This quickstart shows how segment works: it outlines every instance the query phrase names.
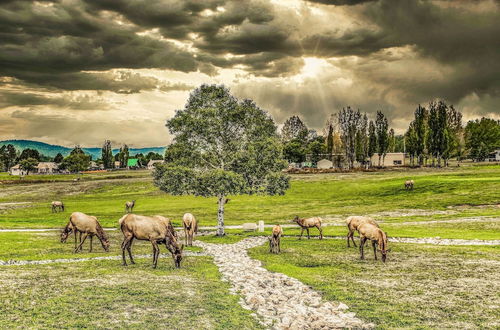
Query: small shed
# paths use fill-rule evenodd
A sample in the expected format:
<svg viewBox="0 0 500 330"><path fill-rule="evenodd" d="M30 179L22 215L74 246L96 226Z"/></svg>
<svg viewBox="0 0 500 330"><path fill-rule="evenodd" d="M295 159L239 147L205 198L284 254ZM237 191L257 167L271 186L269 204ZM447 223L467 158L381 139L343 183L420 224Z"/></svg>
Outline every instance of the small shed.
<svg viewBox="0 0 500 330"><path fill-rule="evenodd" d="M156 164L162 164L163 162L163 160L150 160L147 165L147 167L149 170L153 170L154 169Z"/></svg>
<svg viewBox="0 0 500 330"><path fill-rule="evenodd" d="M333 168L333 162L327 159L321 159L321 160L317 162L317 168L320 169L328 169Z"/></svg>
<svg viewBox="0 0 500 330"><path fill-rule="evenodd" d="M137 168L138 166L138 159L135 159L131 158L133 159L128 159L127 162L127 167L130 168Z"/></svg>

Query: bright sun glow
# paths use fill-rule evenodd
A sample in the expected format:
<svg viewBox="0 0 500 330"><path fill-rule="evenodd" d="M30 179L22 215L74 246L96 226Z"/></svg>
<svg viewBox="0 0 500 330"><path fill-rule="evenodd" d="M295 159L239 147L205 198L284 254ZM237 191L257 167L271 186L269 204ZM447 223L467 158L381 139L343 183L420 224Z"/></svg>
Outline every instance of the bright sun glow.
<svg viewBox="0 0 500 330"><path fill-rule="evenodd" d="M304 65L299 76L304 79L305 78L312 78L318 76L326 67L330 65L325 59L318 58L312 57L305 57L304 60Z"/></svg>

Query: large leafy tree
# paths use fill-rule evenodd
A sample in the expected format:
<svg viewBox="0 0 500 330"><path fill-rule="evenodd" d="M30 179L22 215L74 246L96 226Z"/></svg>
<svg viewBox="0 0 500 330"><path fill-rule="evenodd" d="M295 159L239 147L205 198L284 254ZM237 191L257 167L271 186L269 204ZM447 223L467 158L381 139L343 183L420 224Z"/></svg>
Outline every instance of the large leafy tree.
<svg viewBox="0 0 500 330"><path fill-rule="evenodd" d="M165 154L166 165L157 166L154 172L154 182L161 190L174 195L190 194L207 197L218 197L218 226L217 235L224 236L224 206L227 195L244 194L266 194L271 195L284 194L289 186L289 178L281 171L286 167L286 163L282 158L282 149L273 119L251 100L240 101L233 97L225 86L203 85L191 93L185 108L177 111L175 116L167 122L167 126L174 139Z"/></svg>
<svg viewBox="0 0 500 330"><path fill-rule="evenodd" d="M64 160L64 158L62 154L60 153L58 153L54 158L54 162L59 164L60 163Z"/></svg>
<svg viewBox="0 0 500 330"><path fill-rule="evenodd" d="M355 111L349 106L347 108L343 108L339 113L339 125L342 142L344 146L344 149L349 168L353 168L356 155L356 137L361 121L362 116L359 110Z"/></svg>
<svg viewBox="0 0 500 330"><path fill-rule="evenodd" d="M281 136L283 141L288 142L295 139L299 139L305 143L308 136L309 132L308 128L298 116L292 116L287 119L283 125L281 132Z"/></svg>
<svg viewBox="0 0 500 330"><path fill-rule="evenodd" d="M476 161L481 161L488 157L488 154L494 151L495 149L500 148L500 121L482 117L480 120L469 121L465 128L465 140L466 146L469 150L470 157Z"/></svg>
<svg viewBox="0 0 500 330"><path fill-rule="evenodd" d="M414 154L418 159L418 163L421 167L423 165L429 131L428 123L429 117L429 111L424 107L418 105L415 111L414 116L415 117L413 126L412 139L414 150Z"/></svg>
<svg viewBox="0 0 500 330"><path fill-rule="evenodd" d="M129 156L129 149L127 145L125 143L120 149L118 159L120 163L120 167L123 168L127 167Z"/></svg>
<svg viewBox="0 0 500 330"><path fill-rule="evenodd" d="M0 159L3 165L2 168L5 168L5 170L9 170L15 163L16 159L16 155L17 155L15 147L11 144L7 144L9 145L4 145L0 147Z"/></svg>
<svg viewBox="0 0 500 330"><path fill-rule="evenodd" d="M30 158L37 159L35 160L40 161L40 158L41 156L37 149L25 148L21 153L18 159L18 161L19 161Z"/></svg>
<svg viewBox="0 0 500 330"><path fill-rule="evenodd" d="M21 160L19 163L20 168L27 173L25 174L29 176L29 172L35 169L38 164L38 160L34 158L28 158Z"/></svg>
<svg viewBox="0 0 500 330"><path fill-rule="evenodd" d="M376 130L374 122L371 120L369 121L368 134L368 159L371 159L374 154L376 153L377 149L377 141Z"/></svg>

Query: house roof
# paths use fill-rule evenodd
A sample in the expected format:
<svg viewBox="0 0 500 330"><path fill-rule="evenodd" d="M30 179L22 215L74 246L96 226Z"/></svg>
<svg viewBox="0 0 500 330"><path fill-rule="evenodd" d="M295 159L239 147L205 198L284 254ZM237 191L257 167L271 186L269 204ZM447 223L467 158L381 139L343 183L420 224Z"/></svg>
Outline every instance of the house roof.
<svg viewBox="0 0 500 330"><path fill-rule="evenodd" d="M128 159L127 164L128 167L131 167L138 166L138 159Z"/></svg>
<svg viewBox="0 0 500 330"><path fill-rule="evenodd" d="M163 163L163 160L151 160L148 162L148 166L151 166L157 163Z"/></svg>
<svg viewBox="0 0 500 330"><path fill-rule="evenodd" d="M48 169L52 168L53 169L57 169L58 167L57 163L53 162L39 162L37 166L38 169Z"/></svg>

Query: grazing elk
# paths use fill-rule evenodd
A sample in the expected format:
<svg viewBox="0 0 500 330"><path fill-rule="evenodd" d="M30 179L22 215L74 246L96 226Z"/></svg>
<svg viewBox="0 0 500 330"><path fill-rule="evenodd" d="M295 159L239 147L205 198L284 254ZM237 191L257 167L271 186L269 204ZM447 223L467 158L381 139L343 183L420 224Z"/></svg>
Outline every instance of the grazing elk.
<svg viewBox="0 0 500 330"><path fill-rule="evenodd" d="M270 248L269 252L272 253L279 253L280 251L280 241L282 234L283 236L283 231L280 225L275 225L272 230L272 234L269 238Z"/></svg>
<svg viewBox="0 0 500 330"><path fill-rule="evenodd" d="M414 180L406 180L404 186L405 186L405 190L413 190L414 186Z"/></svg>
<svg viewBox="0 0 500 330"><path fill-rule="evenodd" d="M186 246L192 246L192 243L194 235L198 232L198 224L196 218L190 213L185 213L183 217L183 225L185 237Z"/></svg>
<svg viewBox="0 0 500 330"><path fill-rule="evenodd" d="M125 213L132 213L133 211L133 209L135 205L135 200L131 200L133 201L127 201L125 204Z"/></svg>
<svg viewBox="0 0 500 330"><path fill-rule="evenodd" d="M182 258L183 244L178 245L176 234L170 220L162 216L155 216L151 217L132 214L127 214L119 220L120 227L124 237L121 247L122 251L123 266L127 266L125 254L125 250L127 250L132 264L135 263L132 256L131 250L131 246L134 239L150 241L153 247L153 268L156 268L160 251L158 244L164 244L172 255L174 262L176 268L180 268Z"/></svg>
<svg viewBox="0 0 500 330"><path fill-rule="evenodd" d="M319 231L320 235L319 239L322 239L323 237L321 225L322 225L322 219L319 217L304 218L300 218L296 216L293 221L297 223L301 228L301 234L299 238L300 239L301 239L305 228L307 231L308 239L310 239L309 228L316 227Z"/></svg>
<svg viewBox="0 0 500 330"><path fill-rule="evenodd" d="M370 217L360 216L351 216L346 219L346 223L348 228L347 241L347 247L350 247L350 238L355 247L357 247L353 237L354 237L354 233L362 223L370 223L378 227L380 226Z"/></svg>
<svg viewBox="0 0 500 330"><path fill-rule="evenodd" d="M80 212L73 212L70 217L68 223L61 234L61 242L65 243L70 233L73 232L75 239L75 253L82 250L83 243L84 243L87 237L90 237L90 252L92 252L92 244L93 236L97 236L100 241L103 248L107 253L109 250L109 241L103 229L97 220L96 216L90 216ZM79 233L80 238L79 243L77 246L77 233ZM83 240L81 239L83 234Z"/></svg>
<svg viewBox="0 0 500 330"><path fill-rule="evenodd" d="M63 212L65 209L64 203L61 201L53 201L51 204L51 208L53 213L58 212Z"/></svg>
<svg viewBox="0 0 500 330"><path fill-rule="evenodd" d="M386 233L377 226L370 223L363 223L358 227L358 231L360 235L360 249L361 259L364 259L364 245L367 240L371 240L376 261L377 259L377 245L382 257L382 261L385 262L387 254L391 250L386 247L388 246Z"/></svg>

